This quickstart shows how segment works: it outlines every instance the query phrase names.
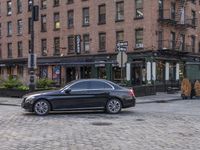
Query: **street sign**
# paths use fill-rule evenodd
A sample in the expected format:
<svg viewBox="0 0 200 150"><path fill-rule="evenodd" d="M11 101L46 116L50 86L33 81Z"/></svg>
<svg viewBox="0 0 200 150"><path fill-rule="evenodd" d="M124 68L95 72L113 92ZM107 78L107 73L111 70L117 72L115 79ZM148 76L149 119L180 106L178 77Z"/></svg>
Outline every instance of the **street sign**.
<svg viewBox="0 0 200 150"><path fill-rule="evenodd" d="M119 41L121 42L117 42L116 47L117 45L117 50L120 51L127 51L128 45L128 41Z"/></svg>
<svg viewBox="0 0 200 150"><path fill-rule="evenodd" d="M117 47L128 47L128 41L119 41L121 42L117 42Z"/></svg>
<svg viewBox="0 0 200 150"><path fill-rule="evenodd" d="M36 54L29 54L28 59L28 68L31 69L36 69L37 67L37 61Z"/></svg>
<svg viewBox="0 0 200 150"><path fill-rule="evenodd" d="M123 51L122 51L118 53L117 58L117 62L118 62L120 67L124 67L126 62L127 62L127 54Z"/></svg>
<svg viewBox="0 0 200 150"><path fill-rule="evenodd" d="M75 50L77 54L81 53L81 35L75 35Z"/></svg>

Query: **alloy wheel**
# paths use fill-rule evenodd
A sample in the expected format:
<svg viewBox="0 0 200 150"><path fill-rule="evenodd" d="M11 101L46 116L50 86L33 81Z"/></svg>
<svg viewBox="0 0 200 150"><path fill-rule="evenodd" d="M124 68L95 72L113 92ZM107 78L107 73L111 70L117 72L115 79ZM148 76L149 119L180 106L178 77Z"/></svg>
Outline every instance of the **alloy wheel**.
<svg viewBox="0 0 200 150"><path fill-rule="evenodd" d="M107 111L108 112L114 114L119 113L121 110L121 106L122 108L121 102L117 99L113 99L109 100L106 107Z"/></svg>
<svg viewBox="0 0 200 150"><path fill-rule="evenodd" d="M34 110L37 115L44 115L48 114L50 107L49 103L45 100L41 100L37 102L36 102L34 106Z"/></svg>

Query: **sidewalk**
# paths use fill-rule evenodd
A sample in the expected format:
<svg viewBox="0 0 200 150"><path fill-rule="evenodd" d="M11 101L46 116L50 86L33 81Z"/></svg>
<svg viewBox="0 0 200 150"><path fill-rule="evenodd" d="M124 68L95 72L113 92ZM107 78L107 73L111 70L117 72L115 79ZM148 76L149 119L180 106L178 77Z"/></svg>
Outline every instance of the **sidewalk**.
<svg viewBox="0 0 200 150"><path fill-rule="evenodd" d="M174 94L168 94L165 92L159 92L155 95L139 97L136 98L136 104L150 103L159 102L164 102L162 103L169 101L182 100L181 95L181 94L182 93L178 92ZM16 98L4 97L0 97L0 105L5 105L16 106L20 106L22 101L22 98Z"/></svg>

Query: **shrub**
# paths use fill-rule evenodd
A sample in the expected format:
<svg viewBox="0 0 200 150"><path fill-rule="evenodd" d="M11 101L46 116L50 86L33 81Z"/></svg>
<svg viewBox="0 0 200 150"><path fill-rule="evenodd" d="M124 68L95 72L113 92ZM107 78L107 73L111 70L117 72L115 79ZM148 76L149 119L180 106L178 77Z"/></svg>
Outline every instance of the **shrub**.
<svg viewBox="0 0 200 150"><path fill-rule="evenodd" d="M41 79L38 79L36 83L36 87L38 88L45 89L49 89L52 85L54 82L55 81L45 78Z"/></svg>
<svg viewBox="0 0 200 150"><path fill-rule="evenodd" d="M5 88L12 89L16 89L21 86L23 85L19 79L15 77L15 79L13 76L9 76L8 79L3 81L3 87Z"/></svg>
<svg viewBox="0 0 200 150"><path fill-rule="evenodd" d="M20 90L24 91L29 90L29 87L24 85L22 85L16 88L19 90Z"/></svg>

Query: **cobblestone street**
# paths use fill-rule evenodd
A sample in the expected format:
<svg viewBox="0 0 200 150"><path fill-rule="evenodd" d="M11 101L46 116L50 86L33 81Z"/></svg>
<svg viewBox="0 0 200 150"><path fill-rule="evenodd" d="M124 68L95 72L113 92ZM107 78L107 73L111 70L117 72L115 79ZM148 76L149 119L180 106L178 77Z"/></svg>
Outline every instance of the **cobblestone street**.
<svg viewBox="0 0 200 150"><path fill-rule="evenodd" d="M0 105L0 150L41 150L45 149L60 150L126 150L200 150L200 100L187 100L182 101L177 101L165 103L157 103L139 104L134 108L123 110L121 114L111 115L100 112L74 113L70 112L54 113L44 117L40 117L33 114L24 112L19 106L8 106Z"/></svg>

